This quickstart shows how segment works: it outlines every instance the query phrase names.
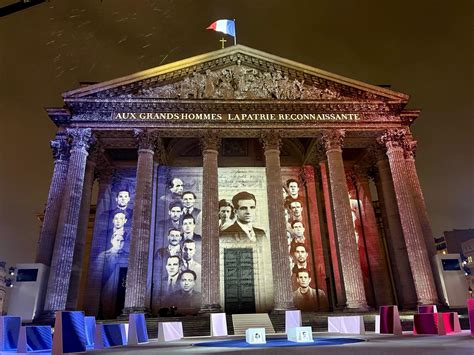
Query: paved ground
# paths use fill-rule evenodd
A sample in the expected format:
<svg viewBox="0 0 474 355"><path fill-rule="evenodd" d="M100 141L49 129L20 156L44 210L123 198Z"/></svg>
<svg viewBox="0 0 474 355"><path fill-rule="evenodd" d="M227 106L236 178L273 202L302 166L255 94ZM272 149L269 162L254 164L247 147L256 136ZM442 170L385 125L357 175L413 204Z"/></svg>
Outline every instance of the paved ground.
<svg viewBox="0 0 474 355"><path fill-rule="evenodd" d="M193 346L194 343L217 340L223 340L223 338L199 337L191 337L168 343L158 343L155 338L148 344L136 346L91 351L87 354L125 354L129 355L174 354L258 354L270 354L274 355L291 353L306 354L321 353L325 355L334 354L385 354L422 355L426 354L433 355L443 354L448 355L474 355L474 337L470 337L470 331L465 330L460 334L442 336L414 335L410 332L404 332L403 336L380 335L370 332L362 336L349 336L366 340L365 342L335 346L268 348L253 349L231 348L209 348ZM314 333L313 337L343 337L339 334ZM229 340L239 338L238 336L228 336Z"/></svg>

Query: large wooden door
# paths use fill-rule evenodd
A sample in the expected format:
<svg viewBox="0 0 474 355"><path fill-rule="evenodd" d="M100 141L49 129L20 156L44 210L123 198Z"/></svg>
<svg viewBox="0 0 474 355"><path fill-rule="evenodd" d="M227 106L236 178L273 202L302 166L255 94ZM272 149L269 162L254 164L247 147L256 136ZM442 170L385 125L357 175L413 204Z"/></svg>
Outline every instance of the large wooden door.
<svg viewBox="0 0 474 355"><path fill-rule="evenodd" d="M256 309L255 304L254 274L252 249L242 248L226 248L224 251L224 276L225 298L225 309L226 313L255 313Z"/></svg>

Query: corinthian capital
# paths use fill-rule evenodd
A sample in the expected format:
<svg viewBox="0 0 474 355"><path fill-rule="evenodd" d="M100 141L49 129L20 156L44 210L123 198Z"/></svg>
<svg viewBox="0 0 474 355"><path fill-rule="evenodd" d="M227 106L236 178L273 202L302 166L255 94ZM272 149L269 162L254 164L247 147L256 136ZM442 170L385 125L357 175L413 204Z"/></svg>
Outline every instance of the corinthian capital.
<svg viewBox="0 0 474 355"><path fill-rule="evenodd" d="M51 146L54 161L66 161L69 159L70 151L69 153L70 146L69 146L67 134L61 132L56 135L55 139L50 141L50 148Z"/></svg>
<svg viewBox="0 0 474 355"><path fill-rule="evenodd" d="M404 148L405 143L406 139L406 129L394 128L396 129L388 129L384 131L384 132L377 140L378 143L386 148L387 150L395 148Z"/></svg>
<svg viewBox="0 0 474 355"><path fill-rule="evenodd" d="M207 131L201 136L200 143L200 144L202 151L209 150L213 150L218 151L220 147L221 142L221 138L217 132L215 131L209 130L211 131Z"/></svg>
<svg viewBox="0 0 474 355"><path fill-rule="evenodd" d="M282 145L282 141L279 132L274 130L270 130L262 133L260 139L261 142L265 151L271 149L280 150Z"/></svg>
<svg viewBox="0 0 474 355"><path fill-rule="evenodd" d="M332 130L328 130L324 132L322 137L323 141L326 151L333 150L342 150L344 138L345 136L345 130L341 129L336 129Z"/></svg>
<svg viewBox="0 0 474 355"><path fill-rule="evenodd" d="M134 131L134 135L137 141L139 150L150 150L155 151L155 150L159 145L160 136L159 138L159 132L155 130L151 130L135 129Z"/></svg>
<svg viewBox="0 0 474 355"><path fill-rule="evenodd" d="M417 141L410 137L407 137L407 138L404 143L404 153L405 159L415 159L417 146Z"/></svg>
<svg viewBox="0 0 474 355"><path fill-rule="evenodd" d="M67 131L68 135L72 138L71 146L71 150L77 149L78 150L83 150L88 151L91 144L94 143L95 139L92 134L92 130L89 128L68 128Z"/></svg>

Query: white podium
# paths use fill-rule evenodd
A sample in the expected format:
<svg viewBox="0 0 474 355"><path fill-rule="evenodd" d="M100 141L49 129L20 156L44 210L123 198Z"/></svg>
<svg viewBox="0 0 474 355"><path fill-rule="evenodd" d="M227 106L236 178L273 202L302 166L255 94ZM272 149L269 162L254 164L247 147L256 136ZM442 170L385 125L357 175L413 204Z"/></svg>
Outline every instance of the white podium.
<svg viewBox="0 0 474 355"><path fill-rule="evenodd" d="M224 313L212 313L211 316L211 336L227 336L228 334L227 329L226 314Z"/></svg>
<svg viewBox="0 0 474 355"><path fill-rule="evenodd" d="M160 342L164 342L182 339L183 337L183 331L182 322L159 322L158 325L158 341Z"/></svg>
<svg viewBox="0 0 474 355"><path fill-rule="evenodd" d="M266 343L266 339L265 328L250 328L246 330L246 342L250 344L264 344Z"/></svg>
<svg viewBox="0 0 474 355"><path fill-rule="evenodd" d="M328 317L328 332L332 332L346 334L365 334L365 327L362 316L340 316L336 317Z"/></svg>
<svg viewBox="0 0 474 355"><path fill-rule="evenodd" d="M312 328L308 326L306 327L297 327L289 328L287 337L288 341L300 343L313 343Z"/></svg>

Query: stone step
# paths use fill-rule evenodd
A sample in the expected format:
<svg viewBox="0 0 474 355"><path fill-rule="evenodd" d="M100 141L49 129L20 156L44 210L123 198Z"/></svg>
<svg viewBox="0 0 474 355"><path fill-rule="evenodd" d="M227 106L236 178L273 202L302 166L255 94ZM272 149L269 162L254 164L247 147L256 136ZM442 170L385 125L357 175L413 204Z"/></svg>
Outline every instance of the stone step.
<svg viewBox="0 0 474 355"><path fill-rule="evenodd" d="M266 334L274 334L275 330L273 325L267 313L258 313L254 314L232 314L232 321L235 335L245 335L245 333L248 328L265 328Z"/></svg>
<svg viewBox="0 0 474 355"><path fill-rule="evenodd" d="M209 315L200 315L198 316L166 317L147 318L146 321L148 333L150 338L156 338L158 330L158 322L182 322L184 336L188 337L193 336L210 336L210 319ZM344 312L320 313L302 312L302 326L312 326L313 331L322 332L327 331L327 316L343 316L352 315L352 313ZM263 314L270 322L268 325L267 335L275 332L282 333L285 331L285 313L271 313L269 314ZM253 323L242 324L234 332L234 323L231 315L226 315L228 334L231 335L237 334L244 335L246 329L252 327L262 327L262 323L257 324ZM416 312L402 312L401 315L402 330L410 332L413 328L413 314ZM372 312L363 314L365 327L366 331L375 331L375 316L378 312ZM466 314L460 314L461 329L469 329L469 321ZM127 319L100 321L98 322L112 323L121 322L126 324ZM243 316L241 315L232 315L235 316ZM255 317L255 314L250 315Z"/></svg>

